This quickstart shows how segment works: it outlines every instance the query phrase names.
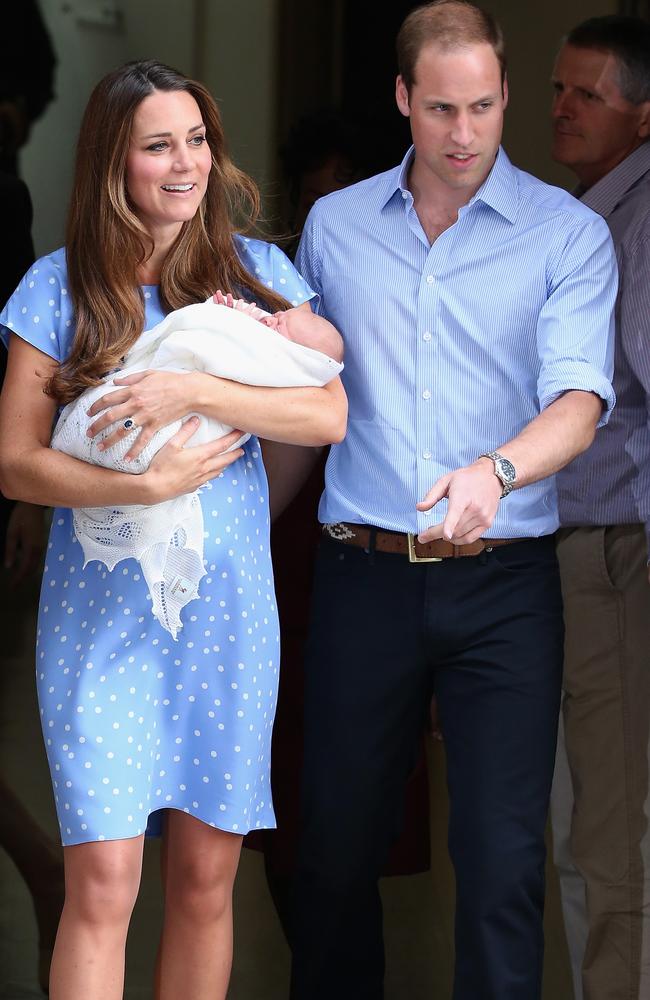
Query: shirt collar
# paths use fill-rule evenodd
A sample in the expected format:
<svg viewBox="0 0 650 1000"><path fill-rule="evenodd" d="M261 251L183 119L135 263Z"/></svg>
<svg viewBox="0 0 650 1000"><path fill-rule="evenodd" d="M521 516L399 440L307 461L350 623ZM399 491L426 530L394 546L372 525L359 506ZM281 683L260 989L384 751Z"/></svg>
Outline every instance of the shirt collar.
<svg viewBox="0 0 650 1000"><path fill-rule="evenodd" d="M412 145L407 151L402 161L399 165L388 172L385 176L385 185L381 195L381 199L380 204L382 209L386 207L393 197L398 194L402 197L411 197L408 187L408 173L414 154L414 148Z"/></svg>
<svg viewBox="0 0 650 1000"><path fill-rule="evenodd" d="M612 213L628 190L646 173L650 170L650 141L646 141L629 155L620 163L584 193L580 193L580 188L576 193L580 200L595 212L606 218Z"/></svg>
<svg viewBox="0 0 650 1000"><path fill-rule="evenodd" d="M494 165L483 184L464 208L468 207L478 201L485 203L511 222L516 219L519 192L516 173L505 151L500 146ZM408 185L408 174L415 152L412 145L399 165L386 175L385 189L382 193L381 205L383 209L397 193L405 200L412 198Z"/></svg>

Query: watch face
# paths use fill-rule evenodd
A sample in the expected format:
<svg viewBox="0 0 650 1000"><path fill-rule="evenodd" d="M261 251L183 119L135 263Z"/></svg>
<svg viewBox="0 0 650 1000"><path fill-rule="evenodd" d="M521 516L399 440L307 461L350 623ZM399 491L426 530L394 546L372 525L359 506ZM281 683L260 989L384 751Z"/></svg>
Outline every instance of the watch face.
<svg viewBox="0 0 650 1000"><path fill-rule="evenodd" d="M503 481L510 484L514 483L516 479L516 471L513 464L507 459L501 458L495 463L498 469L499 478Z"/></svg>

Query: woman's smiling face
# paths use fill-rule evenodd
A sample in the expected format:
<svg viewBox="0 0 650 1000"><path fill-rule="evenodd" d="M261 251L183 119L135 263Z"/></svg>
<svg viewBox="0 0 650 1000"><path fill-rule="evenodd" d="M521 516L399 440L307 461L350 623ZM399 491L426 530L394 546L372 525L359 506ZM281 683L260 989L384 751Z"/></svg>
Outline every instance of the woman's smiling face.
<svg viewBox="0 0 650 1000"><path fill-rule="evenodd" d="M212 164L211 152L206 139L205 128L197 102L187 91L155 91L142 101L134 116L126 168L126 188L134 211L151 236L169 239L183 224L194 216L206 191L207 181Z"/></svg>

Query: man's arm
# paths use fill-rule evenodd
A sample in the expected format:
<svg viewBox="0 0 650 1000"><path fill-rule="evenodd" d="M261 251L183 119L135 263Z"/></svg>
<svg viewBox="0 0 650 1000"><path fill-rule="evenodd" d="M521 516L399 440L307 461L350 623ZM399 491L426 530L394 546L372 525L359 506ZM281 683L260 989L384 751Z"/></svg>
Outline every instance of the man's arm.
<svg viewBox="0 0 650 1000"><path fill-rule="evenodd" d="M614 322L613 317L618 281L617 263L608 226L602 218L592 213L586 222L559 233L560 245L548 277L548 295L537 320L537 351L541 365L537 380L537 394L541 411L512 440L490 442L489 451L497 451L512 462L517 472L516 489L546 478L561 469L592 443L597 426L606 421L607 412L615 401L610 379L613 369ZM449 500L445 521L420 533L422 542L442 537L462 545L475 541L492 526L499 505L502 488L491 459L478 457L472 464L442 476L416 508L421 511L429 510L445 496Z"/></svg>
<svg viewBox="0 0 650 1000"><path fill-rule="evenodd" d="M500 446L496 441L493 447L513 463L517 472L516 489L545 478L557 472L591 444L602 412L603 401L592 392L571 389L553 402L514 438ZM419 539L424 542L442 537L456 544L468 544L480 538L491 526L497 513L502 486L494 471L492 459L478 458L472 464L441 477L417 506L420 511L428 511L445 496L449 502L445 520L421 533Z"/></svg>

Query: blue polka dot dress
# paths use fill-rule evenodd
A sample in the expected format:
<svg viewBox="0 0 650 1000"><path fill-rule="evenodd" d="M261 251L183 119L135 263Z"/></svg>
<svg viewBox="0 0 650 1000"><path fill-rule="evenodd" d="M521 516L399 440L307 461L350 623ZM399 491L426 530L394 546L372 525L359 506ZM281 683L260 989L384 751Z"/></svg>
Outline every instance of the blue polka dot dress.
<svg viewBox="0 0 650 1000"><path fill-rule="evenodd" d="M70 509L55 509L46 559L39 611L36 672L40 708L63 845L126 838L144 833L151 813L164 808L180 809L215 827L240 834L275 825L269 779L271 736L278 682L279 640L270 553L266 478L257 439L248 440L244 456L200 491L205 527L205 577L200 581L199 598L184 609L182 630L176 643L151 615L151 601L136 560L122 562L111 572L95 561L83 568L83 554L74 534ZM69 352L74 328L63 249L39 260L28 272L0 316L4 339L12 331L58 361ZM313 294L278 248L252 239L238 243L243 264L260 280L298 305ZM147 329L163 319L156 286L144 288Z"/></svg>

